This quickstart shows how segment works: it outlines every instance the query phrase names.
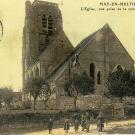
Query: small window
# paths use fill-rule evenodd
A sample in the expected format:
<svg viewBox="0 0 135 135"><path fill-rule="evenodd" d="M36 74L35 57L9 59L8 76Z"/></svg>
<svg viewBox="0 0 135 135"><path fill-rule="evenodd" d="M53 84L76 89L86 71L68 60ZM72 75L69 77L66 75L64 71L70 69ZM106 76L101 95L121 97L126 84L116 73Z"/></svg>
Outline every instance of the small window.
<svg viewBox="0 0 135 135"><path fill-rule="evenodd" d="M97 84L101 84L101 73L100 70L97 74Z"/></svg>
<svg viewBox="0 0 135 135"><path fill-rule="evenodd" d="M90 77L94 83L95 77L95 65L96 64L92 63L90 65Z"/></svg>

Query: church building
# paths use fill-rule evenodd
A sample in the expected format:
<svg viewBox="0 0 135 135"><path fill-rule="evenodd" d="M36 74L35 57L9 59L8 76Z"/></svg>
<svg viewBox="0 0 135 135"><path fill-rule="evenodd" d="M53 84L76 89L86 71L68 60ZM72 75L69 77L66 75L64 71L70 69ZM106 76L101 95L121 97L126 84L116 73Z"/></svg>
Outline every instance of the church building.
<svg viewBox="0 0 135 135"><path fill-rule="evenodd" d="M134 69L134 62L129 54L108 24L105 24L102 28L91 34L83 40L74 48L63 30L62 17L61 12L59 9L57 4L43 1L36 0L32 3L29 1L26 2L26 10L25 23L23 31L23 52L22 56L23 68L23 87L29 79L36 77L40 77L45 79L50 82L54 82L58 89L57 93L58 97L62 96L66 94L64 90L64 84L67 80L70 74L74 72L81 72L85 71L89 77L93 79L95 87L95 93L100 94L107 89L106 86L106 82L108 74L120 66L121 68L133 71Z"/></svg>

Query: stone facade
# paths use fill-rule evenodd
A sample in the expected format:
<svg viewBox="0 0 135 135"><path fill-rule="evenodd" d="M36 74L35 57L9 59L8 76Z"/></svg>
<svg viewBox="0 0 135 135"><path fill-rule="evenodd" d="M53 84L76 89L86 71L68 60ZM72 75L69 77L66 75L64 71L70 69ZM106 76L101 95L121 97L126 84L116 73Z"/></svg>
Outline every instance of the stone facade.
<svg viewBox="0 0 135 135"><path fill-rule="evenodd" d="M99 95L90 95L86 96L79 96L77 99L76 105L77 109L82 110L82 111L85 110L99 110L101 105L101 96ZM62 96L59 98L50 98L48 102L48 106L47 109L51 110L55 109L63 111L69 110L73 110L75 109L74 106L74 98L72 97L66 96ZM40 109L44 109L44 106L42 101L40 100L38 100L36 105L37 107L35 108Z"/></svg>
<svg viewBox="0 0 135 135"><path fill-rule="evenodd" d="M109 73L114 71L118 66L120 66L125 69L133 71L134 69L134 64L133 60L117 37L107 23L102 29L100 29L94 33L90 35L83 40L74 48L73 47L63 30L61 13L59 9L57 4L48 2L38 1L40 0L36 0L32 3L26 0L26 12L25 23L23 31L23 54L22 58L23 66L23 85L25 88L25 83L30 79L34 77L40 77L45 79L56 84L57 89L56 96L56 106L60 104L60 102L67 104L67 108L72 108L72 101L68 98L68 102L67 100L66 94L64 90L64 84L73 72L81 72L85 71L94 81L95 87L95 93L100 96L107 89L106 84L107 77ZM88 98L84 103L88 102L90 103L92 98ZM82 103L78 101L78 104L84 104ZM83 102L83 99L79 100ZM78 66L76 66L78 62Z"/></svg>
<svg viewBox="0 0 135 135"><path fill-rule="evenodd" d="M120 66L124 69L126 69L132 71L134 70L134 62L133 60L114 33L107 23L105 26L96 32L92 34L83 40L78 45L74 50L70 57L66 59L64 63L53 72L52 75L47 79L50 80L54 80L57 85L60 89L59 89L62 94L64 90L65 89L62 90L64 84L67 78L69 70L71 75L77 69L79 73L85 71L94 81L96 91L96 94L101 94L107 89L106 85L107 77L109 73L114 71L115 70ZM76 60L79 64L79 67L75 68L71 65L75 64L73 60L76 58L78 59Z"/></svg>
<svg viewBox="0 0 135 135"><path fill-rule="evenodd" d="M23 72L23 84L24 88L26 83L28 79L35 77L40 77L45 78L71 53L73 49L73 47L63 30L61 13L59 9L57 4L53 3L35 0L32 4L30 1L26 1L26 10L25 23L23 31L23 52L22 56Z"/></svg>

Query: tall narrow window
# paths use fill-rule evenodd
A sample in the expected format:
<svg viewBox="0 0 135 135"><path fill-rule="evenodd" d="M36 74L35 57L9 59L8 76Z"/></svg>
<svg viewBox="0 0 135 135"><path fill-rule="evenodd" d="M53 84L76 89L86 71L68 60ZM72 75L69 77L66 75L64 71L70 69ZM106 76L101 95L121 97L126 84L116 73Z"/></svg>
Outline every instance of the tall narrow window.
<svg viewBox="0 0 135 135"><path fill-rule="evenodd" d="M37 67L35 72L37 72L35 74L37 79L38 78L40 77L39 69Z"/></svg>
<svg viewBox="0 0 135 135"><path fill-rule="evenodd" d="M47 19L46 15L43 15L42 20L42 26L43 28L47 28Z"/></svg>
<svg viewBox="0 0 135 135"><path fill-rule="evenodd" d="M43 33L48 33L46 34L51 35L53 31L53 19L51 15L48 16L44 15L42 17L42 21Z"/></svg>
<svg viewBox="0 0 135 135"><path fill-rule="evenodd" d="M42 22L41 23L42 27L42 31L39 36L39 51L42 52L49 44L52 38L51 35L52 37L53 31L53 18L50 14L49 16L47 15L42 15Z"/></svg>
<svg viewBox="0 0 135 135"><path fill-rule="evenodd" d="M53 28L53 21L52 16L49 16L48 19L48 34L51 35L53 31L52 32Z"/></svg>
<svg viewBox="0 0 135 135"><path fill-rule="evenodd" d="M97 74L97 84L101 84L101 73L100 70Z"/></svg>
<svg viewBox="0 0 135 135"><path fill-rule="evenodd" d="M94 63L91 63L90 66L90 77L93 81L94 83L95 77L95 67Z"/></svg>

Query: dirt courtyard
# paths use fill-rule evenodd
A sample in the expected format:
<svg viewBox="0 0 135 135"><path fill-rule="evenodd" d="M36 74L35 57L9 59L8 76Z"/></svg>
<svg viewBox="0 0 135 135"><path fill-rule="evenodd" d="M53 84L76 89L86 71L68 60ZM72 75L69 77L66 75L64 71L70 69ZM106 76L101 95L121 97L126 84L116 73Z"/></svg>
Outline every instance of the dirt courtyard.
<svg viewBox="0 0 135 135"><path fill-rule="evenodd" d="M73 127L70 128L69 133L64 133L64 132L63 128L55 129L53 130L52 135L67 135L65 134L70 135L83 135L98 134L135 134L135 119L133 120L127 120L117 121L106 123L105 122L104 132L100 133L98 133L96 129L96 125L94 124L90 126L90 131L89 133L83 132L81 131L81 127L79 128L79 132L77 133L76 134ZM20 134L22 135L48 135L48 131L46 130L42 131L28 133ZM19 135L19 134L15 134L18 135ZM15 135L14 133L13 135Z"/></svg>
<svg viewBox="0 0 135 135"><path fill-rule="evenodd" d="M105 123L104 131L101 133L102 132L97 132L97 128L96 124L92 124L90 125L90 129L89 133L85 132L86 131L81 131L81 127L80 125L78 133L75 133L74 128L72 125L70 128L69 133L65 133L63 129L64 128L61 128L53 129L52 134L49 134L52 135L91 135L98 134L96 135L107 134L135 134L135 119L132 119L128 120L122 120L109 122ZM5 130L4 132L0 132L0 135L49 135L48 133L48 130L30 129L32 130L17 129L19 130L7 131Z"/></svg>

